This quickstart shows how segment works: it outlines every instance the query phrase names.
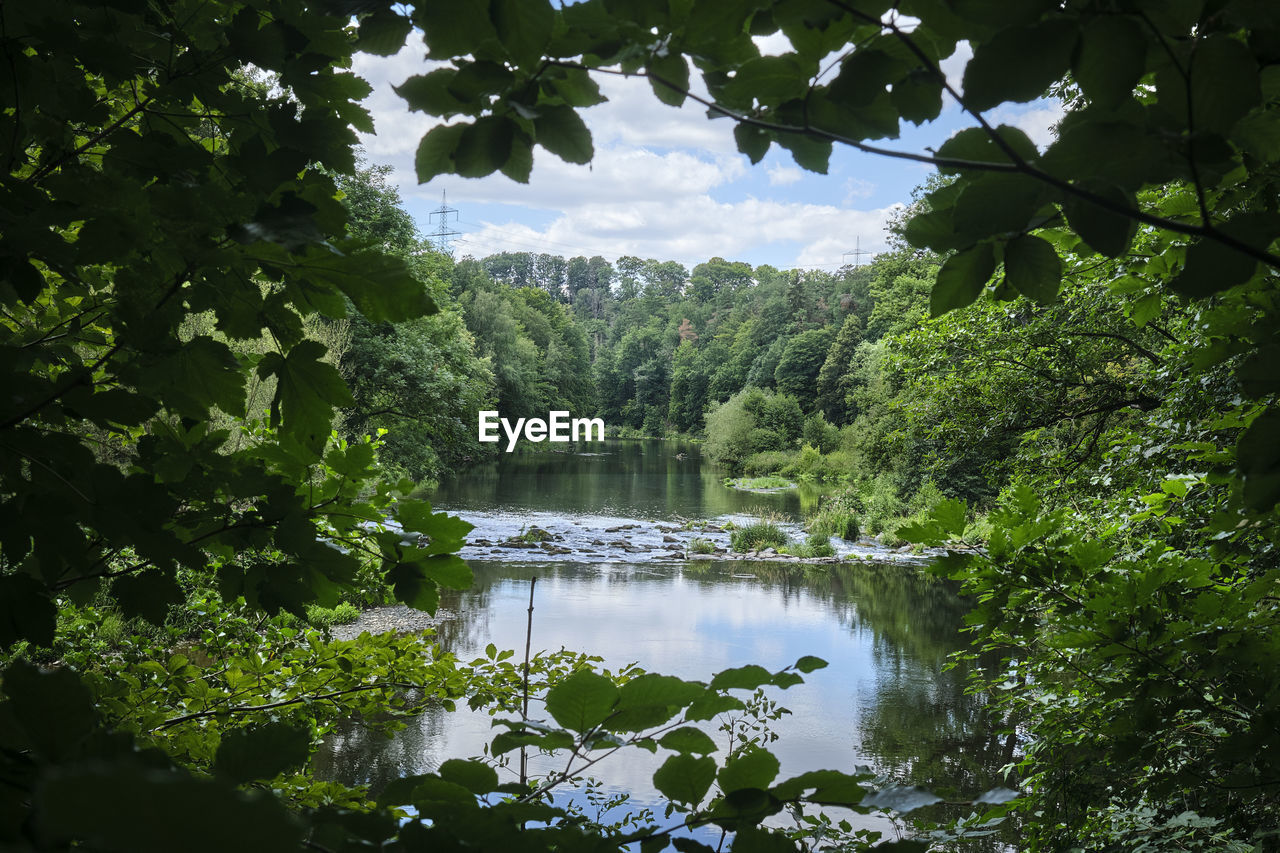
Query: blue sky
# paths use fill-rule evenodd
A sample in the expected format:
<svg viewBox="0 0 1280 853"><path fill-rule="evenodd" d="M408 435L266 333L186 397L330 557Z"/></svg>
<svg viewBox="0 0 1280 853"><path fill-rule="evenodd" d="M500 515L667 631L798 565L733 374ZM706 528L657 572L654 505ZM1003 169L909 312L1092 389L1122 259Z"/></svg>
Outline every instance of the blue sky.
<svg viewBox="0 0 1280 853"><path fill-rule="evenodd" d="M439 120L411 112L390 87L429 69L420 40L411 36L410 45L393 57L358 56L354 70L375 86L368 102L378 133L361 138L369 161L389 165L406 206L425 234L436 230L430 213L440 207L443 191L458 215L450 218L455 256L482 256L502 251L525 251L564 255L600 255L612 261L623 254L679 261L689 267L714 256L761 265L834 269L853 260L850 250L879 251L886 247L884 223L932 171L927 166L836 147L827 176L803 171L777 146L754 168L736 149L729 120L708 120L702 107L689 103L677 110L655 99L646 81L605 76L598 80L609 102L581 112L592 133L597 156L590 166L575 166L537 148L531 182L522 186L499 174L476 180L445 175L419 186L411 166L419 138ZM970 124L950 101L937 121L919 128L904 122L901 139L876 143L922 153ZM990 120L1022 127L1042 147L1052 139L1051 125L1061 116L1056 104L1041 102L991 111ZM969 53L964 44L943 66L957 86ZM779 37L760 40L763 52L781 53L788 45Z"/></svg>

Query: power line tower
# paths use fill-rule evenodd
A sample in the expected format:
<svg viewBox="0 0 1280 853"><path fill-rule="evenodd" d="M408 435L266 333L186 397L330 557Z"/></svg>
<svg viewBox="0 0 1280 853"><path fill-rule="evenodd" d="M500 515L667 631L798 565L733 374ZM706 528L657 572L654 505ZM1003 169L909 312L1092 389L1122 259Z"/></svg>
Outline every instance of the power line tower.
<svg viewBox="0 0 1280 853"><path fill-rule="evenodd" d="M440 207L429 214L429 222L439 217L438 226L433 235L433 242L437 250L445 253L452 254L452 248L449 244L450 238L460 236L461 232L449 228L449 217L451 213L455 222L458 220L459 213L457 209L451 208L447 205L447 191L442 191L442 203Z"/></svg>
<svg viewBox="0 0 1280 853"><path fill-rule="evenodd" d="M855 267L860 267L860 257L863 255L873 254L869 251L860 250L860 237L857 237L855 244L855 249L842 254L842 262L848 255L853 255L855 259Z"/></svg>

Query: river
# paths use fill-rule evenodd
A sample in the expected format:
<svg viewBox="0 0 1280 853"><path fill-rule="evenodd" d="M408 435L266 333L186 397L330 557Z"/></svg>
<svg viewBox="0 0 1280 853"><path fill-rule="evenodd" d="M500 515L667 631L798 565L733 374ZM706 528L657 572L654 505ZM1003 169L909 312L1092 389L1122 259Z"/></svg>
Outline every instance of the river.
<svg viewBox="0 0 1280 853"><path fill-rule="evenodd" d="M922 785L948 798L968 798L992 787L1005 744L987 732L982 698L965 694L965 667L945 669L949 654L965 645L960 630L967 607L948 584L871 542L843 547L856 559L810 566L734 561L687 561L677 554L692 536L725 536L688 530L690 521L718 523L767 511L789 520L796 536L804 513L815 507L821 491L813 488L761 495L727 488L721 472L699 458L697 445L654 441L612 441L565 453L503 454L497 462L440 486L433 504L477 524L465 551L476 577L473 588L441 599L448 616L437 627L438 643L465 661L481 655L489 642L506 649L523 649L531 578L537 577L533 633L534 650L567 648L600 655L611 670L633 662L649 670L702 681L724 668L755 662L776 671L808 653L830 662L799 685L772 697L792 712L770 725L779 737L769 748L781 759L783 777L808 770L869 768L898 782ZM330 737L314 762L317 776L378 788L397 777L431 771L447 758L480 756L494 733L485 714L431 709L390 739L367 732L356 721ZM658 804L649 779L659 760L641 753L594 767L606 794L631 793L631 809ZM495 544L535 525L561 538L540 547L503 548ZM884 820L860 819L857 825L890 830Z"/></svg>

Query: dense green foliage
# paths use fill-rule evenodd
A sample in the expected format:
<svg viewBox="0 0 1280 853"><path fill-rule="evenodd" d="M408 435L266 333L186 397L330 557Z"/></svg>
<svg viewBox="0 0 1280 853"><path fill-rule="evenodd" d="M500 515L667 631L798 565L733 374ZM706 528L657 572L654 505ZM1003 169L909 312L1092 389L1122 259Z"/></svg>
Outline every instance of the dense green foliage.
<svg viewBox="0 0 1280 853"><path fill-rule="evenodd" d="M980 543L965 505L951 497L903 533L954 552L941 565L980 602L970 621L977 643L1004 664L977 688L1003 697L1019 800L1025 846L1040 849L1263 849L1277 833L1280 435L1277 160L1280 119L1280 10L1263 0L1025 2L828 0L657 3L464 0L447 5L291 0L53 1L0 4L2 178L0 476L1 842L16 849L245 850L477 847L654 851L675 831L711 824L734 834L734 851L794 849L796 841L761 823L784 809L831 804L908 810L933 798L894 788L868 795L862 779L826 770L777 781L778 761L757 741L719 757L693 723L748 704L730 692L790 687L822 662L807 657L781 672L739 667L700 683L636 673L598 674L589 659L561 655L533 662L533 686L552 722L537 724L517 714L519 670L499 653L462 668L417 637L330 642L273 614L386 594L431 611L440 588L472 580L455 553L468 529L381 478L370 428L401 429L396 465L423 476L467 454L447 412L419 425L433 455L415 456L414 410L389 411L389 397L426 407L436 393L533 412L555 405L588 410L593 401L612 422L651 433L696 428L702 412L728 463L797 450L811 474L826 465L860 478L863 520L891 518L934 488L993 511ZM644 75L663 102L704 101L755 163L775 142L821 173L834 143L935 165L951 179L932 184L901 228L906 247L874 267L821 278L713 260L696 268L623 257L611 277L599 261L502 258L472 266L419 258L376 180L357 178L353 128L370 131L365 83L347 71L353 51L397 52L416 23L439 66L399 87L410 107L457 121L432 128L417 151L417 174L529 178L535 144L570 162L589 162L593 144L577 110L602 100L592 74ZM610 749L668 750L653 784L671 801L670 822L612 836L541 800L551 786L501 785L485 764L459 761L401 783L378 802L298 773L328 725L354 713L394 727L397 715L461 699L508 714L492 752L534 747L566 753L569 777ZM990 125L984 111L1054 90L1069 106L1056 140L1042 152L1017 128ZM869 144L939 115L946 93L974 123L929 154ZM975 51L957 90L938 65L963 41ZM754 37L778 33L792 50L762 57ZM451 375L413 378L428 358ZM333 433L348 409L352 440Z"/></svg>
<svg viewBox="0 0 1280 853"><path fill-rule="evenodd" d="M432 251L400 204L398 193L386 184L386 169L359 169L354 175L337 179L350 219L348 227L352 235L400 259L429 288L439 312L396 322L375 323L358 313L349 320L349 342L338 364L351 390L354 405L344 411L340 430L352 439L381 430L387 432L379 458L385 468L422 482L464 465L480 452L475 439L475 412L491 407L495 391L492 362L481 357L446 286L453 264L448 256Z"/></svg>

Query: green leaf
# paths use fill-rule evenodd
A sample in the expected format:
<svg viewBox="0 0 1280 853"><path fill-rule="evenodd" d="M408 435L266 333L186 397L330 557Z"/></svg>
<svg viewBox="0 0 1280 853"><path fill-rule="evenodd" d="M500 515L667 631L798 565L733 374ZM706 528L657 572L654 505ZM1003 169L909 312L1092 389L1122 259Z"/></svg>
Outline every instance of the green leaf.
<svg viewBox="0 0 1280 853"><path fill-rule="evenodd" d="M592 730L608 717L619 699L619 688L609 679L588 670L579 670L550 689L547 693L545 702L548 713L562 726L575 732L586 732Z"/></svg>
<svg viewBox="0 0 1280 853"><path fill-rule="evenodd" d="M808 673L828 667L828 662L815 656L805 655L798 659L794 667L801 673Z"/></svg>
<svg viewBox="0 0 1280 853"><path fill-rule="evenodd" d="M1190 78L1189 92L1182 68L1176 67L1170 62L1155 76L1160 108L1170 113L1181 124L1189 123L1199 132L1227 133L1243 117L1262 101L1258 63L1248 45L1227 35L1210 34L1194 40L1190 57L1180 60L1189 66ZM1190 120L1187 113L1188 103L1191 109Z"/></svg>
<svg viewBox="0 0 1280 853"><path fill-rule="evenodd" d="M675 677L652 673L645 673L628 681L621 686L618 704L619 710L647 706L681 707L707 693L707 687L699 682L688 682Z"/></svg>
<svg viewBox="0 0 1280 853"><path fill-rule="evenodd" d="M1280 344L1272 343L1261 347L1242 363L1236 373L1236 378L1245 394L1253 399L1259 399L1273 393L1280 392L1280 370L1276 370L1280 362Z"/></svg>
<svg viewBox="0 0 1280 853"><path fill-rule="evenodd" d="M985 110L1010 101L1021 102L1031 101L1043 96L1050 85L1060 80L1068 69L1078 35L1077 23L1066 16L1054 16L1029 25L1004 29L988 40L978 42L974 48L974 55L965 68L963 80L963 99L970 108Z"/></svg>
<svg viewBox="0 0 1280 853"><path fill-rule="evenodd" d="M831 140L818 139L799 133L780 132L776 137L778 144L789 151L797 165L809 171L827 175L832 146Z"/></svg>
<svg viewBox="0 0 1280 853"><path fill-rule="evenodd" d="M156 414L160 405L156 399L121 388L114 388L105 390L96 390L74 398L70 394L64 397L64 405L78 416L91 420L101 426L116 424L126 426L140 426Z"/></svg>
<svg viewBox="0 0 1280 853"><path fill-rule="evenodd" d="M533 143L529 135L522 130L517 129L512 138L510 152L508 159L500 168L501 172L509 178L519 183L528 184L530 179L533 165Z"/></svg>
<svg viewBox="0 0 1280 853"><path fill-rule="evenodd" d="M1004 259L1006 279L1018 292L1042 304L1048 304L1056 300L1062 276L1062 262L1051 244L1038 236L1025 235L1012 241L1006 246Z"/></svg>
<svg viewBox="0 0 1280 853"><path fill-rule="evenodd" d="M364 252L348 255L340 255L315 249L306 255L299 265L298 272L310 280L324 282L342 291L363 315L374 322L396 322L435 313L439 310L424 284L413 275L403 259L380 252Z"/></svg>
<svg viewBox="0 0 1280 853"><path fill-rule="evenodd" d="M748 110L756 103L767 106L775 106L803 96L809 85L811 75L796 54L784 54L779 56L764 56L752 59L742 64L717 98L718 102L731 109Z"/></svg>
<svg viewBox="0 0 1280 853"><path fill-rule="evenodd" d="M601 93L599 87L586 70L575 68L567 69L559 69L560 73L550 77L552 86L555 91L566 104L573 107L589 107L608 101Z"/></svg>
<svg viewBox="0 0 1280 853"><path fill-rule="evenodd" d="M841 105L856 107L867 106L886 92L888 86L897 82L907 71L907 63L880 50L873 48L864 48L855 51L841 63L840 71L830 85L830 98Z"/></svg>
<svg viewBox="0 0 1280 853"><path fill-rule="evenodd" d="M1062 178L1113 185L1127 191L1136 190L1146 183L1162 182L1172 174L1171 154L1157 135L1129 122L1092 120L1080 118L1063 124L1057 140L1047 149L1041 159L1041 165L1048 172Z"/></svg>
<svg viewBox="0 0 1280 853"><path fill-rule="evenodd" d="M395 92L405 100L410 110L423 112L433 115L446 117L457 114L471 112L466 104L454 94L450 87L459 73L455 69L443 68L432 71L427 74L410 76L402 85L392 87Z"/></svg>
<svg viewBox="0 0 1280 853"><path fill-rule="evenodd" d="M1102 206L1076 196L1067 196L1063 201L1062 207L1071 228L1094 250L1108 257L1118 258L1127 252L1137 231L1137 218L1114 212ZM1086 188L1122 209L1137 210L1136 199L1130 194L1113 185L1086 185Z"/></svg>
<svg viewBox="0 0 1280 853"><path fill-rule="evenodd" d="M1237 458L1243 482L1243 495L1246 503L1252 508L1260 512L1270 511L1280 500L1280 410L1272 408L1257 417L1239 439L1236 449Z"/></svg>
<svg viewBox="0 0 1280 853"><path fill-rule="evenodd" d="M975 246L951 256L938 272L931 295L930 309L932 317L937 317L950 311L968 306L980 295L990 278L995 266L994 247L989 243L980 243Z"/></svg>
<svg viewBox="0 0 1280 853"><path fill-rule="evenodd" d="M762 129L751 125L739 123L734 129L734 137L740 152L747 155L753 165L758 164L763 158L770 148L772 141L770 134Z"/></svg>
<svg viewBox="0 0 1280 853"><path fill-rule="evenodd" d="M649 76L649 82L655 95L663 102L672 106L679 107L684 103L689 86L689 68L686 58L680 52L669 52L664 56L651 58L646 65L646 72Z"/></svg>
<svg viewBox="0 0 1280 853"><path fill-rule="evenodd" d="M685 719L692 722L697 721L710 720L719 714L731 711L742 710L746 707L741 701L732 696L712 693L691 702L686 711Z"/></svg>
<svg viewBox="0 0 1280 853"><path fill-rule="evenodd" d="M892 104L903 118L917 125L934 120L940 115L943 103L942 95L943 89L941 80L933 72L922 69L915 69L894 84L890 96Z"/></svg>
<svg viewBox="0 0 1280 853"><path fill-rule="evenodd" d="M464 128L453 156L456 173L463 177L484 177L505 166L511 156L515 132L517 127L514 121L507 116L481 116L471 125Z"/></svg>
<svg viewBox="0 0 1280 853"><path fill-rule="evenodd" d="M237 784L262 779L271 779L287 770L302 766L309 758L312 737L310 728L282 722L270 722L247 728L234 730L223 733L214 764L214 773Z"/></svg>
<svg viewBox="0 0 1280 853"><path fill-rule="evenodd" d="M801 798L808 790L813 789L814 793L803 797L805 801L822 804L839 805L854 805L860 802L867 793L858 777L831 770L819 770L807 772L783 781L771 790L774 796L782 800L793 800Z"/></svg>
<svg viewBox="0 0 1280 853"><path fill-rule="evenodd" d="M673 730L667 733L658 740L663 747L682 753L692 753L704 755L714 752L716 748L715 742L704 732L696 728L685 726Z"/></svg>
<svg viewBox="0 0 1280 853"><path fill-rule="evenodd" d="M931 510L930 515L931 521L935 524L945 533L957 535L963 534L966 524L967 508L965 502L955 499L944 499L936 504Z"/></svg>
<svg viewBox="0 0 1280 853"><path fill-rule="evenodd" d="M229 849L244 853L273 853L297 849L302 837L302 827L275 797L244 794L223 781L190 778L186 774L97 762L52 773L37 793L35 810L42 838L61 843L74 839L93 849L127 850L133 853L226 853Z"/></svg>
<svg viewBox="0 0 1280 853"><path fill-rule="evenodd" d="M473 573L466 561L455 554L434 554L422 559L415 559L412 555L408 557L420 571L423 578L428 579L438 585L454 589L467 590L475 583Z"/></svg>
<svg viewBox="0 0 1280 853"><path fill-rule="evenodd" d="M0 648L7 648L19 640L26 640L36 646L49 647L53 644L56 619L56 608L45 585L27 575L16 574L0 576Z"/></svg>
<svg viewBox="0 0 1280 853"><path fill-rule="evenodd" d="M540 749L549 751L574 748L575 744L574 737L566 731L511 731L502 733L495 737L490 747L490 753L495 756L501 755L518 748L531 746Z"/></svg>
<svg viewBox="0 0 1280 853"><path fill-rule="evenodd" d="M382 56L392 56L404 46L406 38L412 30L412 21L408 17L400 15L388 9L379 9L361 21L357 32L356 49L362 52Z"/></svg>
<svg viewBox="0 0 1280 853"><path fill-rule="evenodd" d="M974 803L1002 804L1009 802L1021 796L1018 791L1002 787L997 787L985 792L974 799Z"/></svg>
<svg viewBox="0 0 1280 853"><path fill-rule="evenodd" d="M113 580L110 592L126 618L140 616L155 626L163 625L170 607L182 603L185 599L185 594L172 573L158 569L133 573Z"/></svg>
<svg viewBox="0 0 1280 853"><path fill-rule="evenodd" d="M726 793L745 788L766 789L776 776L780 767L779 760L771 753L759 747L745 752L740 752L726 761L725 766L718 772L718 778L721 789Z"/></svg>
<svg viewBox="0 0 1280 853"><path fill-rule="evenodd" d="M590 133L582 119L572 107L564 106L553 106L541 109L538 116L534 119L535 141L540 145L567 162L579 164L589 163L594 155L594 150Z"/></svg>
<svg viewBox="0 0 1280 853"><path fill-rule="evenodd" d="M1083 29L1080 46L1072 66L1072 73L1087 98L1104 107L1115 106L1132 95L1145 69L1147 43L1141 23L1127 16L1116 14L1095 16Z"/></svg>
<svg viewBox="0 0 1280 853"><path fill-rule="evenodd" d="M424 33L424 40L429 49L429 58L445 61L461 56L486 54L500 47L497 33L490 18L488 0L458 0L447 5L431 3L414 4L412 15L414 22Z"/></svg>
<svg viewBox="0 0 1280 853"><path fill-rule="evenodd" d="M717 853L716 848L707 845L690 838L676 837L670 840L671 846L681 853Z"/></svg>
<svg viewBox="0 0 1280 853"><path fill-rule="evenodd" d="M794 853L797 849L796 843L781 832L771 831L762 827L745 827L736 831L731 849L734 853Z"/></svg>
<svg viewBox="0 0 1280 853"><path fill-rule="evenodd" d="M969 178L963 182L963 188L956 201L953 217L959 239L966 244L999 234L1024 231L1035 222L1035 216L1045 203L1046 189L1042 182L1022 175L1002 174L990 174Z"/></svg>
<svg viewBox="0 0 1280 853"><path fill-rule="evenodd" d="M672 801L696 806L705 796L716 776L716 762L710 757L695 757L683 754L678 754L670 756L653 775L653 786L667 798Z"/></svg>
<svg viewBox="0 0 1280 853"><path fill-rule="evenodd" d="M165 406L185 416L200 420L207 418L212 405L231 415L242 418L245 414L246 391L239 363L226 345L202 334L186 342L178 351L169 353L150 364L136 379L139 389L162 401Z"/></svg>
<svg viewBox="0 0 1280 853"><path fill-rule="evenodd" d="M56 762L69 758L78 752L82 743L99 725L92 698L80 678L68 669L59 669L44 673L24 660L18 659L8 665L3 676L4 693L9 697L4 705L6 721L16 722L21 729L24 748L29 748L38 756Z"/></svg>
<svg viewBox="0 0 1280 853"><path fill-rule="evenodd" d="M320 361L326 350L323 344L312 340L306 340L292 348L286 356L269 352L258 365L258 374L262 377L275 376L277 380L276 394L271 405L272 424L279 425L304 445L316 451L323 447L330 433L334 407L350 407L354 402L340 374L332 365Z"/></svg>
<svg viewBox="0 0 1280 853"><path fill-rule="evenodd" d="M522 65L533 66L542 59L544 49L551 37L554 23L554 15L550 3L545 0L491 0L491 14L498 37L510 51L513 58Z"/></svg>
<svg viewBox="0 0 1280 853"><path fill-rule="evenodd" d="M428 182L438 175L451 173L455 171L453 156L468 125L462 124L453 125L437 125L421 139L415 157L415 170L419 184Z"/></svg>
<svg viewBox="0 0 1280 853"><path fill-rule="evenodd" d="M1217 240L1205 237L1190 246L1187 251L1185 264L1182 271L1169 285L1173 290L1191 298L1203 298L1247 281L1256 273L1259 262L1254 258ZM1222 232L1238 240L1261 249L1267 248L1280 232L1280 223L1274 215L1266 213L1245 213L1234 218L1219 228Z"/></svg>
<svg viewBox="0 0 1280 853"><path fill-rule="evenodd" d="M395 508L396 521L406 530L423 534L429 537L433 544L444 544L452 551L463 544L467 534L474 529L473 525L460 517L451 515L445 512L433 513L429 502L406 498L397 502ZM432 553L439 553L433 549Z"/></svg>
<svg viewBox="0 0 1280 853"><path fill-rule="evenodd" d="M751 664L742 667L727 669L716 674L710 683L710 687L714 690L739 689L753 690L772 681L772 674L760 665Z"/></svg>
<svg viewBox="0 0 1280 853"><path fill-rule="evenodd" d="M1000 141L1022 160L1029 161L1037 158L1037 149L1025 132L1003 124L994 129L994 136L981 128L968 128L957 133L940 146L937 151L938 158L980 163L1011 163L1015 160L1001 146ZM953 174L960 170L950 166L938 168L945 174Z"/></svg>
<svg viewBox="0 0 1280 853"><path fill-rule="evenodd" d="M616 731L639 731L665 723L673 717L678 709L709 693L706 686L695 682L686 682L674 677L647 672L621 686L616 715L610 719L610 727Z"/></svg>
<svg viewBox="0 0 1280 853"><path fill-rule="evenodd" d="M497 788L499 780L496 771L488 765L479 761L469 761L457 759L448 759L439 767L438 774L445 780L460 785L475 794L482 795L492 792Z"/></svg>
<svg viewBox="0 0 1280 853"><path fill-rule="evenodd" d="M386 579L391 585L397 599L412 608L435 614L439 602L439 589L435 581L427 577L421 565L415 562L400 562L394 564L386 573Z"/></svg>

